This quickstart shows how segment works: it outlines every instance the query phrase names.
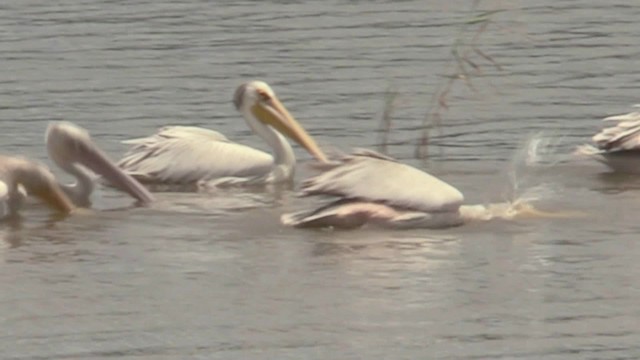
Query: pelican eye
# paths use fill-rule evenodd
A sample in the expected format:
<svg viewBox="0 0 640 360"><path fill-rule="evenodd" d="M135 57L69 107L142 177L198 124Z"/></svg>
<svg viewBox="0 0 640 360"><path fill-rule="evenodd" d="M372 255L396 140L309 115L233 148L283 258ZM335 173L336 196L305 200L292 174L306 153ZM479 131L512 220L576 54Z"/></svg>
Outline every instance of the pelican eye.
<svg viewBox="0 0 640 360"><path fill-rule="evenodd" d="M268 101L271 100L271 96L266 92L262 90L257 90L257 93L260 98L260 100L264 101Z"/></svg>

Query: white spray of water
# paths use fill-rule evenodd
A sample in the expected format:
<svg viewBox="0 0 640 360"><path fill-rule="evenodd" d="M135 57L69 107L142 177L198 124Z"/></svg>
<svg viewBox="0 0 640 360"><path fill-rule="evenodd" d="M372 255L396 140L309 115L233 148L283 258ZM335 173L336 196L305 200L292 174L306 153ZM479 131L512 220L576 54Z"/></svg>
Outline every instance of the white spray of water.
<svg viewBox="0 0 640 360"><path fill-rule="evenodd" d="M576 215L568 212L557 212L543 211L536 209L535 204L545 199L551 198L558 193L553 184L543 182L536 174L541 169L554 167L566 157L557 152L559 143L541 132L528 138L513 156L505 172L508 182L507 190L503 193L504 201L485 205L464 205L460 207L460 216L466 221L485 221L497 218L502 219L512 219L520 217L564 217Z"/></svg>

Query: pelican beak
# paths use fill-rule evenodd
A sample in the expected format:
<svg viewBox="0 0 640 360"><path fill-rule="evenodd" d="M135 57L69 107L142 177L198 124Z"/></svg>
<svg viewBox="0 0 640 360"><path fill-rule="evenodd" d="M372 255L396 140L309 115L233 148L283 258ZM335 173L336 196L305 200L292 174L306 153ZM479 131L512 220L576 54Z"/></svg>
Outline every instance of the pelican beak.
<svg viewBox="0 0 640 360"><path fill-rule="evenodd" d="M113 186L118 189L125 192L143 204L150 204L154 199L151 193L140 183L121 169L113 162L98 147L93 144L82 143L82 148L77 151L77 161L97 174L101 175L105 179Z"/></svg>
<svg viewBox="0 0 640 360"><path fill-rule="evenodd" d="M313 139L303 128L290 114L277 98L273 97L271 99L257 103L251 107L251 111L256 118L262 122L272 127L284 135L296 142L303 147L313 156L319 161L323 162L329 162L326 156Z"/></svg>
<svg viewBox="0 0 640 360"><path fill-rule="evenodd" d="M75 207L71 201L58 185L55 183L47 183L46 186L38 187L30 191L31 194L39 198L48 205L52 208L60 212L65 214L69 213L75 209Z"/></svg>

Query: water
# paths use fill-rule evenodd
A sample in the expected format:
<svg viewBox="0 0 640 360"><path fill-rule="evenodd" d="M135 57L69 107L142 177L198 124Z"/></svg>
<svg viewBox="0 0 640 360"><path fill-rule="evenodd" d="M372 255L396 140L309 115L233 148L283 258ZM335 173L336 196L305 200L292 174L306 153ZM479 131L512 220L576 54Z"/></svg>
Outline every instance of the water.
<svg viewBox="0 0 640 360"><path fill-rule="evenodd" d="M525 167L518 178L525 187L547 184L554 192L537 206L543 209L580 211L584 217L502 220L437 231L302 231L279 226L279 214L307 207L313 200L297 199L289 188L249 192L231 190L205 194L161 193L152 208L131 208L129 199L106 188L95 195L94 209L60 221L38 206L26 208L23 221L0 225L0 328L0 354L3 359L354 359L358 358L431 359L631 359L640 356L637 217L640 207L640 179L610 174L600 164L563 158L554 166ZM232 92L239 83L256 78L269 82L287 107L326 148L377 147L385 93L390 86L398 90L388 153L420 167L424 167L462 190L471 204L502 200L512 192L511 159L526 138L542 130L554 141L556 154L567 154L594 134L602 117L628 111L638 100L636 92L640 77L637 69L640 8L626 1L538 2L482 1L484 8L504 10L480 38L478 47L502 66L502 71L476 56L483 73L473 78L474 91L457 82L449 100L450 110L444 113L442 132L433 138L428 163L413 159L419 127L434 92L450 72L450 47L462 21L469 18L469 1L430 2L416 1L339 2L248 1L225 4L202 1L66 1L4 0L0 6L0 117L2 150L47 162L42 136L49 120L69 120L89 129L100 146L115 157L126 151L120 140L149 134L163 124L203 125L221 131L234 140L264 148L231 106ZM309 174L301 166L297 180Z"/></svg>

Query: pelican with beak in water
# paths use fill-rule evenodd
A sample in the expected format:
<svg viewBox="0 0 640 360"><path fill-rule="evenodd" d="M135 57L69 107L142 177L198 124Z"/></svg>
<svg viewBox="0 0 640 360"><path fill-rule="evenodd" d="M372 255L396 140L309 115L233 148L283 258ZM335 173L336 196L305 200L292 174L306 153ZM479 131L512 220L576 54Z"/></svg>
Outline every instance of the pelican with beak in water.
<svg viewBox="0 0 640 360"><path fill-rule="evenodd" d="M28 192L31 195L38 198L50 207L55 210L62 213L70 213L75 207L75 206L57 183L53 174L44 166L34 161L29 160L25 158L0 155L0 219L17 215L23 204Z"/></svg>
<svg viewBox="0 0 640 360"><path fill-rule="evenodd" d="M120 167L143 183L188 185L195 184L214 186L235 185L260 185L291 181L294 175L295 155L285 136L299 144L320 162L327 162L326 157L315 142L290 114L277 98L274 92L265 82L253 81L239 86L235 92L233 102L237 110L241 113L253 132L262 138L272 149L273 155L231 141L218 132L197 127L175 126L165 127L150 137L125 141L133 146L119 163Z"/></svg>
<svg viewBox="0 0 640 360"><path fill-rule="evenodd" d="M45 137L48 154L52 161L63 170L76 178L76 182L72 184L59 184L52 173L44 166L33 161L18 157L0 156L0 201L2 205L2 215L6 216L15 215L21 207L26 195L31 195L39 198L53 209L65 213L71 212L76 206L83 207L90 207L90 196L94 189L95 174L99 175L114 187L127 193L141 203L147 204L153 201L153 197L143 185L117 167L92 141L90 136L85 130L67 122L54 122L49 125Z"/></svg>
<svg viewBox="0 0 640 360"><path fill-rule="evenodd" d="M611 116L602 120L606 123L614 125L603 128L600 132L593 136L592 139L596 146L588 145L582 145L576 150L576 154L590 157L608 166L613 170L619 172L640 174L640 111L634 111L626 114ZM640 105L636 105L633 107L640 107Z"/></svg>
<svg viewBox="0 0 640 360"><path fill-rule="evenodd" d="M320 195L335 196L339 198L315 210L282 215L283 224L296 227L321 227L354 228L371 223L387 227L426 227L435 228L461 225L465 220L460 211L464 198L461 192L452 186L431 175L381 154L368 150L361 150L342 158L332 166L326 165L326 171L302 182L301 196Z"/></svg>
<svg viewBox="0 0 640 360"><path fill-rule="evenodd" d="M324 172L302 182L301 196L321 195L337 197L337 199L316 209L296 212L282 215L281 221L284 225L302 228L355 228L367 225L395 228L442 228L458 226L471 221L486 221L494 218L511 219L518 216L553 217L566 215L541 212L533 208L527 198L517 199L513 201L483 205L463 205L464 197L459 190L445 182L425 172L370 150L359 150L332 163L326 163L322 165Z"/></svg>

